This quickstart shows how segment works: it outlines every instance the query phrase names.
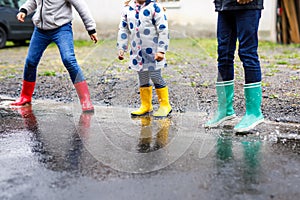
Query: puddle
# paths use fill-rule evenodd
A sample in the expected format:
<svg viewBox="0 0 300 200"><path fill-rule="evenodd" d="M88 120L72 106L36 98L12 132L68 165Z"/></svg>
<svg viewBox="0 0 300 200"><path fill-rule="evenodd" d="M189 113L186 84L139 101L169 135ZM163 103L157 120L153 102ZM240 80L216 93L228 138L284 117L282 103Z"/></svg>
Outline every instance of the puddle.
<svg viewBox="0 0 300 200"><path fill-rule="evenodd" d="M33 105L18 109L11 109L6 105L11 99L7 99L0 104L0 114L1 118L0 127L0 199L35 199L39 197L49 199L97 199L100 194L106 199L139 199L148 195L150 199L157 197L195 199L201 195L204 199L239 198L265 199L269 198L280 199L286 195L291 199L297 199L299 195L299 163L299 125L272 122L268 121L260 126L250 134L242 136L235 135L232 131L232 124L225 124L222 129L215 129L207 130L202 127L207 117L205 113L197 112L173 113L171 118L157 120L150 117L131 119L130 114L131 108L97 106L94 114L82 114L78 103L66 104L49 101L35 101Z"/></svg>

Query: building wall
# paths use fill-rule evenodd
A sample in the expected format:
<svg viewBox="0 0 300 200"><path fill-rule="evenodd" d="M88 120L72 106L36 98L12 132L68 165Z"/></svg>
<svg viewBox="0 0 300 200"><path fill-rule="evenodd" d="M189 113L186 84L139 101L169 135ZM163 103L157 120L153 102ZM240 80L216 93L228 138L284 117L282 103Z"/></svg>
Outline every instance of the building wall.
<svg viewBox="0 0 300 200"><path fill-rule="evenodd" d="M181 0L179 4L175 4L173 7L168 4L164 4L167 8L167 14L169 21L170 30L173 37L215 37L217 14L214 10L213 0ZM100 38L116 38L120 16L124 0L103 0L99 1L93 0L86 0L91 12L97 23L97 30ZM260 39L272 41L276 41L276 0L265 0L265 8L262 13L262 17L260 25L259 34ZM76 11L74 14L74 37L77 39L88 39L88 36L80 19Z"/></svg>

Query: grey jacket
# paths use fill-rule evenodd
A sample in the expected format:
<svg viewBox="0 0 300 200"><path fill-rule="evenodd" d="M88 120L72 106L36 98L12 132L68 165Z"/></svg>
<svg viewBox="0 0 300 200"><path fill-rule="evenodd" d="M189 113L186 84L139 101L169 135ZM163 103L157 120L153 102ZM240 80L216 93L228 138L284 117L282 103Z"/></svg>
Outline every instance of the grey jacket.
<svg viewBox="0 0 300 200"><path fill-rule="evenodd" d="M24 12L28 15L36 11L32 19L35 26L43 30L50 30L55 29L63 25L72 21L73 20L72 11L72 5L79 14L84 24L87 31L91 34L96 33L96 23L92 17L87 5L84 0L27 0L20 8L20 12Z"/></svg>
<svg viewBox="0 0 300 200"><path fill-rule="evenodd" d="M251 2L247 4L241 4L237 3L237 0L214 0L215 6L215 10L218 11L222 11L237 10L254 9L263 9L263 0L254 0Z"/></svg>

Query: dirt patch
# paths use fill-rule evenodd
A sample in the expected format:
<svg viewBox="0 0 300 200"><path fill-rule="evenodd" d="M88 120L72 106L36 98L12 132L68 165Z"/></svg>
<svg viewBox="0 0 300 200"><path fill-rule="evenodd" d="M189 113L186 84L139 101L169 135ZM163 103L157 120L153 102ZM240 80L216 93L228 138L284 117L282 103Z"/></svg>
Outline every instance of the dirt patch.
<svg viewBox="0 0 300 200"><path fill-rule="evenodd" d="M172 40L170 51L167 55L169 65L163 72L163 76L167 80L170 90L170 100L174 111L181 112L188 110L197 110L212 113L217 103L214 84L217 72L216 63L216 44L214 39L203 40L185 39L185 40ZM279 122L300 123L300 59L299 47L295 45L284 46L266 42L262 42L259 51L263 73L263 104L262 109L266 119ZM127 68L127 61L117 61L116 54L115 41L104 41L97 45L81 45L75 47L78 61L84 72L90 88L93 102L100 105L114 105L130 107L139 107L139 101L137 74ZM77 98L69 77L60 60L59 52L55 46L50 46L46 51L40 63L36 88L33 97L35 99L53 99L67 103ZM28 47L11 47L0 50L0 77L1 83L0 94L18 98L21 88L23 66ZM242 115L245 110L243 92L243 69L239 60L237 58L235 70L235 101L234 105L237 115ZM153 100L156 107L158 106L156 95Z"/></svg>

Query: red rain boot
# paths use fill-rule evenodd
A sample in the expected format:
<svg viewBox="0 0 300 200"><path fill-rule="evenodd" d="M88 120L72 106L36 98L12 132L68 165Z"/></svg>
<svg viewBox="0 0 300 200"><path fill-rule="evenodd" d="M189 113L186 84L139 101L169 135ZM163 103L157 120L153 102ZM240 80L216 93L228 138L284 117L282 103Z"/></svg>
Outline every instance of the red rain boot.
<svg viewBox="0 0 300 200"><path fill-rule="evenodd" d="M23 82L21 94L19 99L10 104L10 105L15 106L22 106L28 103L30 104L31 102L34 89L35 85L35 82L31 82L24 80L23 81Z"/></svg>
<svg viewBox="0 0 300 200"><path fill-rule="evenodd" d="M91 101L90 96L89 90L86 81L81 81L83 82L75 83L74 85L80 101L80 103L82 107L82 111L85 112L93 112L94 110L94 108Z"/></svg>

